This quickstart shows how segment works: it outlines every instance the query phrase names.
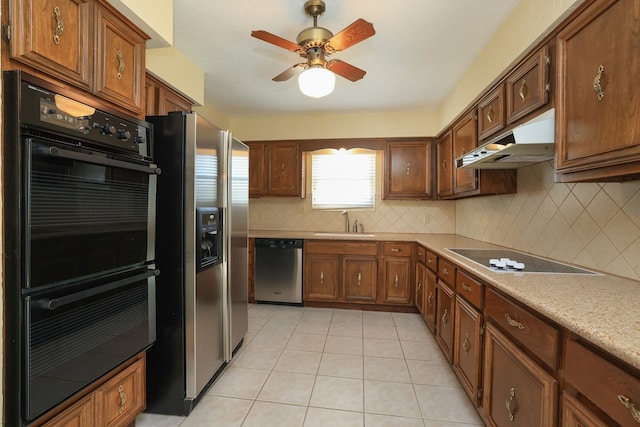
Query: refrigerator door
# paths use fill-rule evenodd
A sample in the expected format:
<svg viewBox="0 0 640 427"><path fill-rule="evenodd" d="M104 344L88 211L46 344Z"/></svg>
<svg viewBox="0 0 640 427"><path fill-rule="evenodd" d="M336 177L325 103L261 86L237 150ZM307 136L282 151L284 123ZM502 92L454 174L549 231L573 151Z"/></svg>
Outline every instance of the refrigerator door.
<svg viewBox="0 0 640 427"><path fill-rule="evenodd" d="M227 189L228 199L226 228L228 253L227 262L228 304L226 316L228 326L225 330L229 337L225 340L225 357L227 361L231 360L233 353L241 343L248 329L248 203L249 151L247 146L229 134L228 165L228 178Z"/></svg>

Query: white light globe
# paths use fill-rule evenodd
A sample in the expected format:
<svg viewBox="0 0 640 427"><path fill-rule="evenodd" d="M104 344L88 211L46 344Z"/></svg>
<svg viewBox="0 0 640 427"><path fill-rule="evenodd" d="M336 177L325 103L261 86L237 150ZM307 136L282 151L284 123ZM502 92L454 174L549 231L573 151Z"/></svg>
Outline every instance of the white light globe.
<svg viewBox="0 0 640 427"><path fill-rule="evenodd" d="M333 92L335 85L335 74L327 69L320 67L314 67L306 70L301 73L298 78L298 82L300 90L304 95L315 98L321 98Z"/></svg>

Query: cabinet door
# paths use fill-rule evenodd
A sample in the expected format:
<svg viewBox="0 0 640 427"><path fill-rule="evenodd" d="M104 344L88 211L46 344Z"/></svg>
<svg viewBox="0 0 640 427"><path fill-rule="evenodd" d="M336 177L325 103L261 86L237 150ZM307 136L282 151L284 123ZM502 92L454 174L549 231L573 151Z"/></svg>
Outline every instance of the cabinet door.
<svg viewBox="0 0 640 427"><path fill-rule="evenodd" d="M426 274L426 267L421 263L416 263L415 292L415 303L420 313L424 316L424 294Z"/></svg>
<svg viewBox="0 0 640 427"><path fill-rule="evenodd" d="M640 173L640 86L636 84L640 71L640 34L637 30L638 22L638 3L631 0L594 1L593 3L557 34L557 50L559 59L557 81L558 90L557 103L556 159L558 172L567 174L559 178L564 181L602 180Z"/></svg>
<svg viewBox="0 0 640 427"><path fill-rule="evenodd" d="M481 375L482 355L482 314L476 309L466 302L458 295L456 295L455 304L455 331L453 367L467 393L477 407L480 402L479 395Z"/></svg>
<svg viewBox="0 0 640 427"><path fill-rule="evenodd" d="M505 101L504 88L504 84L502 84L488 94L480 101L477 109L478 111L478 137L480 141L494 134L505 127L505 111L504 107Z"/></svg>
<svg viewBox="0 0 640 427"><path fill-rule="evenodd" d="M90 394L70 407L42 426L43 427L90 427L94 426L94 394Z"/></svg>
<svg viewBox="0 0 640 427"><path fill-rule="evenodd" d="M344 298L350 302L363 302L376 303L376 292L377 261L375 257L344 256L342 264L343 270Z"/></svg>
<svg viewBox="0 0 640 427"><path fill-rule="evenodd" d="M250 143L246 144L249 146L249 197L259 197L264 195L265 189L265 163L266 161L265 154L266 149L264 144L260 143Z"/></svg>
<svg viewBox="0 0 640 427"><path fill-rule="evenodd" d="M119 14L107 3L100 0L95 3L95 27L96 31L95 58L96 70L94 88L94 93L138 115L142 113L142 96L145 74L145 42L148 37Z"/></svg>
<svg viewBox="0 0 640 427"><path fill-rule="evenodd" d="M339 298L338 290L339 276L338 278L339 264L339 256L335 255L321 254L310 254L306 256L306 261L304 267L304 291L305 299L314 300L335 300Z"/></svg>
<svg viewBox="0 0 640 427"><path fill-rule="evenodd" d="M11 0L9 5L11 26L13 33L10 40L10 53L11 59L18 61L46 74L90 91L93 77L92 71L91 46L92 34L89 23L91 14L90 4L85 0Z"/></svg>
<svg viewBox="0 0 640 427"><path fill-rule="evenodd" d="M483 409L485 420L490 426L510 426L517 425L540 426L557 426L557 402L558 384L556 380L526 355L512 342L498 331L492 324L488 324L486 330L484 373L483 382Z"/></svg>
<svg viewBox="0 0 640 427"><path fill-rule="evenodd" d="M607 424L601 420L587 408L577 400L565 392L562 397L562 425L565 427L607 427Z"/></svg>
<svg viewBox="0 0 640 427"><path fill-rule="evenodd" d="M385 257L383 261L384 266L383 268L384 272L383 293L382 304L395 304L408 305L412 303L411 284L411 258L407 257Z"/></svg>
<svg viewBox="0 0 640 427"><path fill-rule="evenodd" d="M298 143L275 143L267 146L267 163L268 181L267 195L272 196L301 197L302 174L301 155Z"/></svg>
<svg viewBox="0 0 640 427"><path fill-rule="evenodd" d="M437 191L438 198L450 196L453 194L453 171L455 167L453 164L453 160L452 135L451 131L447 131L437 142L436 149Z"/></svg>
<svg viewBox="0 0 640 427"><path fill-rule="evenodd" d="M453 290L441 281L438 283L437 304L437 319L436 340L445 355L450 363L453 361L454 329L454 313L455 307Z"/></svg>
<svg viewBox="0 0 640 427"><path fill-rule="evenodd" d="M388 143L385 155L385 173L384 190L383 199L427 199L431 198L431 143L423 142L417 143Z"/></svg>
<svg viewBox="0 0 640 427"><path fill-rule="evenodd" d="M473 111L462 118L454 125L452 137L453 155L453 162L457 158L476 148L478 144L477 135L475 112ZM477 189L477 169L465 169L454 167L453 180L453 194L472 191Z"/></svg>
<svg viewBox="0 0 640 427"><path fill-rule="evenodd" d="M514 122L548 103L549 96L548 79L548 70L550 59L548 48L545 46L530 58L517 67L507 78L507 124L515 123Z"/></svg>
<svg viewBox="0 0 640 427"><path fill-rule="evenodd" d="M145 365L144 358L139 360L124 370L99 388L94 392L95 398L95 424L98 426L107 426L111 427L122 426L127 426L131 424L139 413L143 411L146 405Z"/></svg>
<svg viewBox="0 0 640 427"><path fill-rule="evenodd" d="M423 318L424 318L427 325L431 331L435 333L436 329L437 313L436 309L437 303L437 278L435 273L428 269L425 272L424 306Z"/></svg>

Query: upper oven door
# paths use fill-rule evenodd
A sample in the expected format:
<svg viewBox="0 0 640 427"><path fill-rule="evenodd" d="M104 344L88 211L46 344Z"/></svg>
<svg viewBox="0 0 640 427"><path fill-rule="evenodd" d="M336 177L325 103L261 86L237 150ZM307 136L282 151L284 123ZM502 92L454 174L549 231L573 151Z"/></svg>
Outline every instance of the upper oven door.
<svg viewBox="0 0 640 427"><path fill-rule="evenodd" d="M31 288L101 275L150 263L154 260L156 174L159 170L148 163L132 161L115 156L36 138L25 138L28 165L25 169L25 198L26 202L25 255L26 287Z"/></svg>

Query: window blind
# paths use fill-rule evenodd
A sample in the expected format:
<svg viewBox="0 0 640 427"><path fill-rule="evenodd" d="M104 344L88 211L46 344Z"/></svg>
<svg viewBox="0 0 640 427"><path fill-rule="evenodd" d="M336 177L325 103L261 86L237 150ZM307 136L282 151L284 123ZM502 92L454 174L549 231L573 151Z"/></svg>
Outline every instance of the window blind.
<svg viewBox="0 0 640 427"><path fill-rule="evenodd" d="M358 153L338 152L327 154L312 153L312 208L317 209L373 208L375 195L375 175L376 153Z"/></svg>

